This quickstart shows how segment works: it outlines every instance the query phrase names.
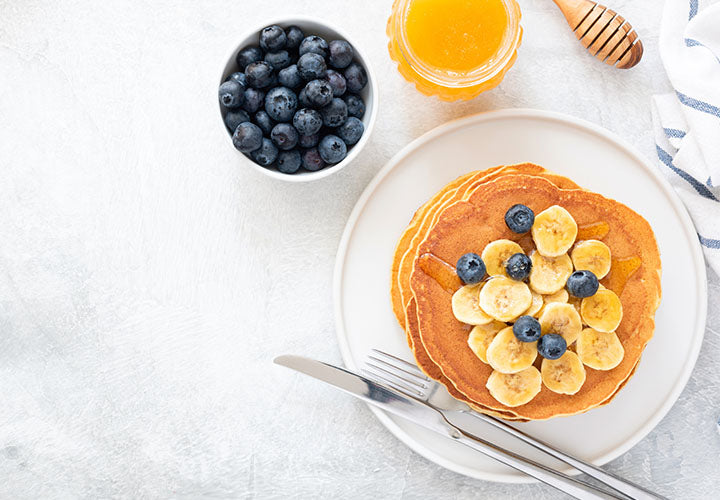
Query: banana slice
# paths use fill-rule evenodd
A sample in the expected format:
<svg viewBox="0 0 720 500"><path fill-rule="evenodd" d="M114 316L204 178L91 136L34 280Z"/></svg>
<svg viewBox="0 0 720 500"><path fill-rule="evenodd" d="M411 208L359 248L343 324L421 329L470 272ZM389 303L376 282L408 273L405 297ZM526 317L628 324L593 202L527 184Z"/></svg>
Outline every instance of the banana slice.
<svg viewBox="0 0 720 500"><path fill-rule="evenodd" d="M624 349L622 344L617 336L615 332L599 332L591 328L586 328L581 333L577 341L577 353L581 361L589 367L598 370L610 370L619 365L624 356Z"/></svg>
<svg viewBox="0 0 720 500"><path fill-rule="evenodd" d="M518 243L505 239L500 239L487 244L482 253L481 257L486 266L486 271L489 276L501 275L508 276L505 267L508 258L517 253L524 253L522 249Z"/></svg>
<svg viewBox="0 0 720 500"><path fill-rule="evenodd" d="M563 288L553 294L544 295L543 298L545 304L554 303L567 303L569 298L569 293Z"/></svg>
<svg viewBox="0 0 720 500"><path fill-rule="evenodd" d="M608 289L599 289L595 295L583 299L581 305L581 313L584 323L599 332L611 332L617 329L622 319L623 315L622 303L617 295L612 291Z"/></svg>
<svg viewBox="0 0 720 500"><path fill-rule="evenodd" d="M554 205L536 215L531 231L538 252L542 255L548 257L556 257L565 254L572 246L577 236L578 228L577 223L569 212L565 209L557 205Z"/></svg>
<svg viewBox="0 0 720 500"><path fill-rule="evenodd" d="M452 308L455 318L461 322L473 325L481 325L489 323L494 319L484 312L480 306L479 301L479 294L482 287L483 289L483 283L464 286L454 293L452 299Z"/></svg>
<svg viewBox="0 0 720 500"><path fill-rule="evenodd" d="M582 363L577 354L571 351L566 351L561 357L555 360L543 359L541 366L541 374L543 383L547 388L556 393L572 395L578 392L586 380L586 372Z"/></svg>
<svg viewBox="0 0 720 500"><path fill-rule="evenodd" d="M542 383L542 378L537 368L532 366L520 372L512 374L505 374L494 370L489 377L486 386L493 398L502 404L508 407L515 407L528 403L540 392Z"/></svg>
<svg viewBox="0 0 720 500"><path fill-rule="evenodd" d="M487 361L492 367L495 370L502 373L516 373L525 369L531 367L537 356L537 349L536 342L521 342L514 335L512 327L508 327L499 331L490 343L487 349L486 354Z"/></svg>
<svg viewBox="0 0 720 500"><path fill-rule="evenodd" d="M569 299L569 294L564 288L555 293L543 296L543 308L542 306L538 313L538 319L542 314L545 308L544 306L551 303L566 303Z"/></svg>
<svg viewBox="0 0 720 500"><path fill-rule="evenodd" d="M468 340L468 344L471 349L480 360L488 364L486 353L489 345L499 331L508 326L504 323L496 321L493 321L485 325L480 325L474 326L469 335Z"/></svg>
<svg viewBox="0 0 720 500"><path fill-rule="evenodd" d="M519 282L503 276L498 276L487 281L480 291L479 300L480 306L487 315L499 321L510 321L516 318L529 308L532 302L532 296L529 288L525 283Z"/></svg>
<svg viewBox="0 0 720 500"><path fill-rule="evenodd" d="M532 301L530 306L522 315L536 316L542 308L544 303L542 295L535 292L531 290Z"/></svg>
<svg viewBox="0 0 720 500"><path fill-rule="evenodd" d="M581 305L582 299L573 296L569 296L568 301L569 304L573 305L573 306L580 315L581 309ZM582 315L581 318L582 320Z"/></svg>
<svg viewBox="0 0 720 500"><path fill-rule="evenodd" d="M538 293L545 294L554 294L563 288L568 278L573 273L573 267L571 259L567 254L563 254L557 257L544 257L538 252L532 252L531 257L532 267L529 278L529 282L532 289Z"/></svg>
<svg viewBox="0 0 720 500"><path fill-rule="evenodd" d="M587 270L593 272L598 279L605 277L611 269L611 253L609 247L603 242L596 240L585 240L577 243L571 253L571 258L576 270Z"/></svg>
<svg viewBox="0 0 720 500"><path fill-rule="evenodd" d="M580 316L576 310L571 304L554 302L545 305L539 320L541 326L542 334L555 333L561 335L565 340L568 345L572 344L578 337L582 329L582 324Z"/></svg>

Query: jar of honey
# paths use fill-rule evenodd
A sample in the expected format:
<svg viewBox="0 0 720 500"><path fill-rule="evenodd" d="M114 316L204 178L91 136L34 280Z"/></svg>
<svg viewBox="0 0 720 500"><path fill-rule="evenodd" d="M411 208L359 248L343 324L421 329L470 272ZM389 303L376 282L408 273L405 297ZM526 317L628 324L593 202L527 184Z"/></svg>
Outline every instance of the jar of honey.
<svg viewBox="0 0 720 500"><path fill-rule="evenodd" d="M390 56L397 63L400 73L422 93L435 96L448 101L471 98L498 85L515 61L523 30L520 25L521 12L516 0L395 0L387 28Z"/></svg>

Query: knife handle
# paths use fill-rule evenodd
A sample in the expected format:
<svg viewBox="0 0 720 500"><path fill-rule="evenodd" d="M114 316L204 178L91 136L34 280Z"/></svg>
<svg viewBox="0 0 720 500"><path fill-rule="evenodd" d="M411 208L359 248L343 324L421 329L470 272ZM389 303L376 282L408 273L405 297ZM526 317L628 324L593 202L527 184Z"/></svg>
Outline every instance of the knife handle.
<svg viewBox="0 0 720 500"><path fill-rule="evenodd" d="M450 433L450 437L460 443L484 454L504 464L522 472L575 498L583 500L612 499L621 499L625 498L613 495L540 464L522 457L512 452L502 449L491 443L475 436L464 432L450 424L453 429Z"/></svg>

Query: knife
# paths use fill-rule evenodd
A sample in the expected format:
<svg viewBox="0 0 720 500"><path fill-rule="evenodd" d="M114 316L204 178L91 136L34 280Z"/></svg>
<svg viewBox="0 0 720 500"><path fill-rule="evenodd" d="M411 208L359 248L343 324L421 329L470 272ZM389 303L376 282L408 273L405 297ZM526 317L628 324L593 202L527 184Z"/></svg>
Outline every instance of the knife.
<svg viewBox="0 0 720 500"><path fill-rule="evenodd" d="M283 355L275 358L274 363L284 366L332 385L351 395L388 412L406 419L478 451L502 463L527 474L545 483L578 499L624 499L624 496L616 496L543 465L525 458L456 427L444 418L441 413L428 404L402 394L348 370L308 358L292 355Z"/></svg>

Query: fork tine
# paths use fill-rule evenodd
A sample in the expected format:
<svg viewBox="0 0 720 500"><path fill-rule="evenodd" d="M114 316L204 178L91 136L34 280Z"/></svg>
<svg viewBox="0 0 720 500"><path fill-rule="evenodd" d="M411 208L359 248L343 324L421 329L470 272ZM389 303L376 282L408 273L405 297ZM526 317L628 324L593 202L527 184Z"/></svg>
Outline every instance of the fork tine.
<svg viewBox="0 0 720 500"><path fill-rule="evenodd" d="M414 364L396 356L380 350L374 348L370 350L375 354L385 359L389 362L397 366L402 366L404 370L426 380L430 379L422 372L418 366Z"/></svg>
<svg viewBox="0 0 720 500"><path fill-rule="evenodd" d="M386 377L364 368L359 371L372 381L379 382L388 386L406 395L413 397L423 397L423 395L416 391L410 389L405 386L401 386L393 382L393 381Z"/></svg>
<svg viewBox="0 0 720 500"><path fill-rule="evenodd" d="M414 382L380 365L372 363L372 357L365 364L365 368L376 373L377 374L393 381L397 384L406 387L407 389L419 393L417 394L423 396L427 388Z"/></svg>
<svg viewBox="0 0 720 500"><path fill-rule="evenodd" d="M417 366L395 356L376 349L372 349L372 352L385 361L385 363L390 365L397 369L401 370L421 381L426 382L430 380Z"/></svg>
<svg viewBox="0 0 720 500"><path fill-rule="evenodd" d="M407 385L412 387L417 390L424 390L428 388L427 381L423 380L418 377L403 370L388 362L370 355L369 354L365 364L390 374L395 378L398 379Z"/></svg>

